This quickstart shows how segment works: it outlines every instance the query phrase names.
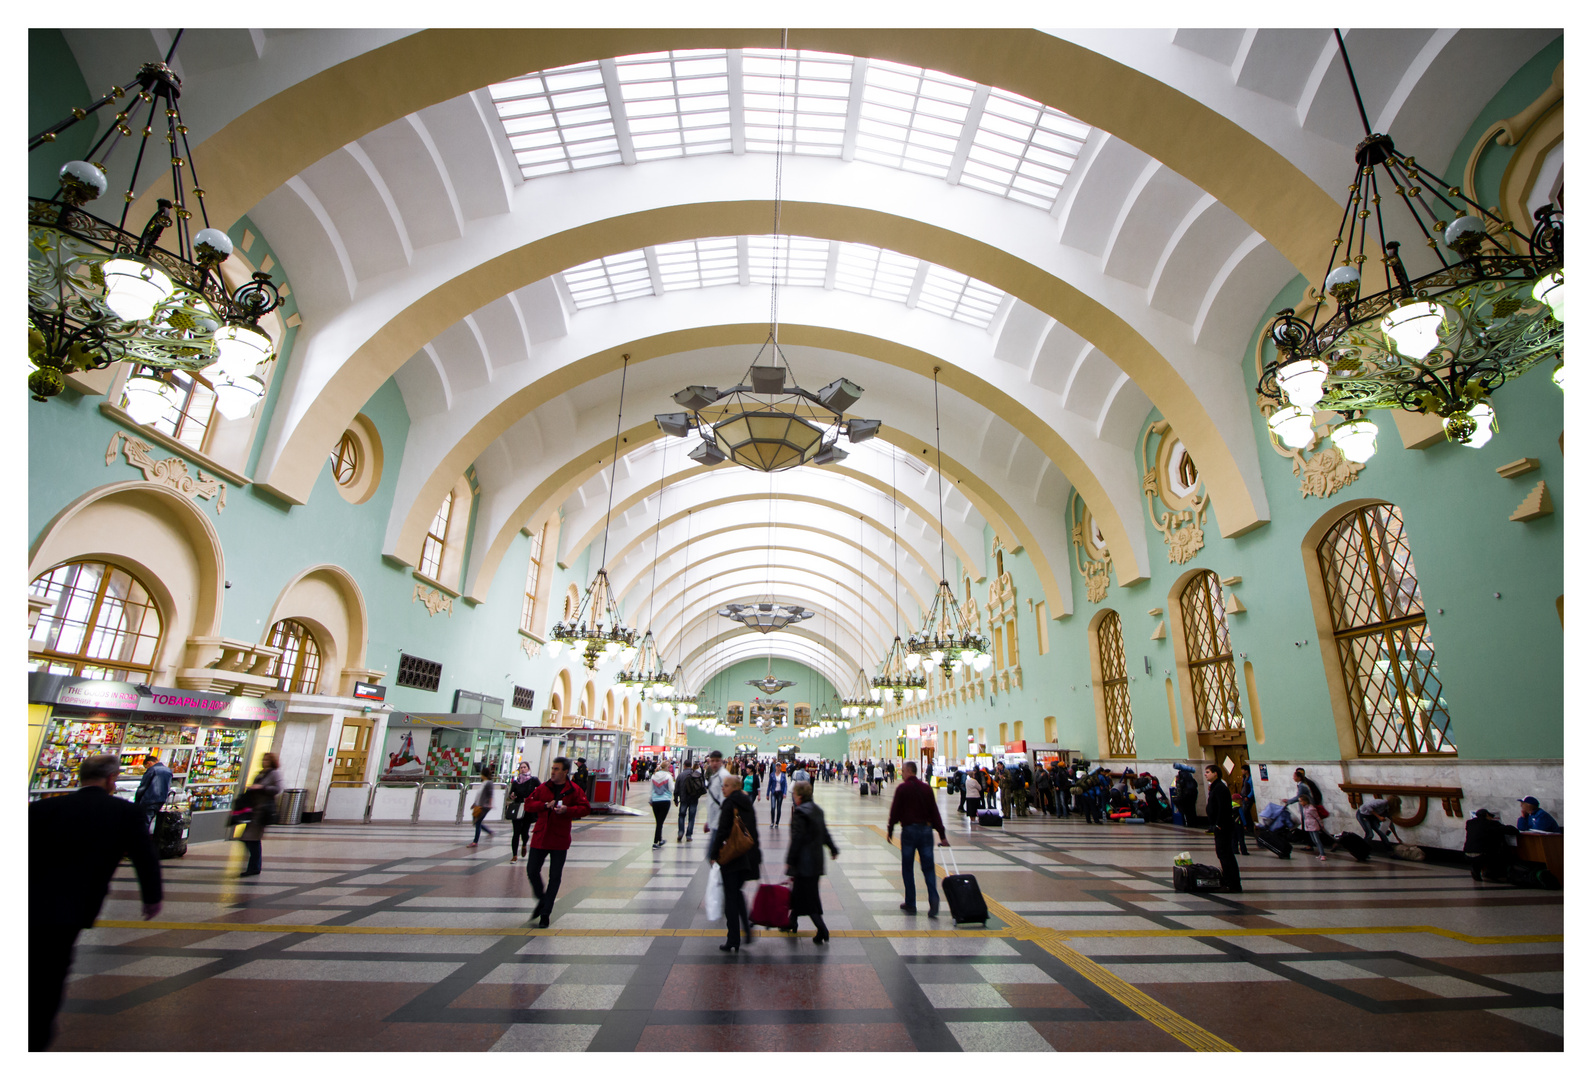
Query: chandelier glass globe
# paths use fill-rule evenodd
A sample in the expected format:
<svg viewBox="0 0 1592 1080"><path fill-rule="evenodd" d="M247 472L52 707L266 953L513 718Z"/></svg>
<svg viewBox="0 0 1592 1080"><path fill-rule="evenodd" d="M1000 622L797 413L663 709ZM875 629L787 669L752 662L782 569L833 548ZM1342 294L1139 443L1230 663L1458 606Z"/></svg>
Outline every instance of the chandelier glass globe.
<svg viewBox="0 0 1592 1080"><path fill-rule="evenodd" d="M1382 319L1381 328L1394 349L1401 354L1412 359L1419 360L1427 356L1438 343L1440 329L1443 319L1443 310L1438 304L1428 301L1416 300L1399 306Z"/></svg>
<svg viewBox="0 0 1592 1080"><path fill-rule="evenodd" d="M1269 428L1285 446L1294 449L1301 449L1309 445L1313 437L1314 413L1297 405L1290 404L1279 408L1273 412L1268 421Z"/></svg>
<svg viewBox="0 0 1592 1080"><path fill-rule="evenodd" d="M150 318L156 308L171 295L173 288L170 278L158 268L139 259L117 258L104 264L103 271L106 286L105 303L118 317L127 322L141 322Z"/></svg>
<svg viewBox="0 0 1592 1080"><path fill-rule="evenodd" d="M1277 377L1280 388L1287 394L1289 403L1311 410L1325 395L1324 383L1328 372L1326 364L1317 358L1302 358L1278 368Z"/></svg>
<svg viewBox="0 0 1592 1080"><path fill-rule="evenodd" d="M1331 436L1333 442L1348 461L1362 464L1375 454L1378 430L1374 422L1367 418L1352 419L1339 424L1332 429Z"/></svg>

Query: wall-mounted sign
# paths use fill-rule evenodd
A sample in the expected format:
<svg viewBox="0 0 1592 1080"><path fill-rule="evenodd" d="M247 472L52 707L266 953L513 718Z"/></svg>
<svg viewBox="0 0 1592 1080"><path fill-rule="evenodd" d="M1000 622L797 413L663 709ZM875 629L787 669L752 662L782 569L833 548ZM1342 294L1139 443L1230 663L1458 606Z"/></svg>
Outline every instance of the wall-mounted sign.
<svg viewBox="0 0 1592 1080"><path fill-rule="evenodd" d="M1026 753L1027 749L1026 740L1020 740L1005 745L1005 752L1011 754L1019 754Z"/></svg>
<svg viewBox="0 0 1592 1080"><path fill-rule="evenodd" d="M359 699L378 701L384 701L386 687L378 684L355 681L352 696Z"/></svg>
<svg viewBox="0 0 1592 1080"><path fill-rule="evenodd" d="M39 673L29 674L29 701L36 703L48 703L68 707L136 712L142 714L208 718L249 722L276 721L279 717L280 702L213 694L176 688Z"/></svg>
<svg viewBox="0 0 1592 1080"><path fill-rule="evenodd" d="M668 747L664 745L642 745L637 747L637 752L642 753L662 753L667 751Z"/></svg>

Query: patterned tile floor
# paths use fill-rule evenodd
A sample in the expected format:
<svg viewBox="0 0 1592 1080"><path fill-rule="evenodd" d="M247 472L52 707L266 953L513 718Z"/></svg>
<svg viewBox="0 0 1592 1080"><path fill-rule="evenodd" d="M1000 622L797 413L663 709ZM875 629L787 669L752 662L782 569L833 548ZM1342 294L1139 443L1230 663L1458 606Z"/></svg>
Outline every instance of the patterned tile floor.
<svg viewBox="0 0 1592 1080"><path fill-rule="evenodd" d="M704 918L705 837L690 843L651 850L651 815L591 818L579 824L551 930L529 929L531 898L522 865L508 864L507 830L472 850L466 826L332 823L271 830L262 876L238 881L241 845L204 843L164 865L168 900L159 922L139 923L136 885L124 867L96 928L82 935L54 1050L893 1050L1563 1050L1563 897L1473 883L1462 868L1373 860L1241 857L1244 893L1189 897L1170 889L1170 862L1180 849L1214 864L1205 833L1166 826L1100 826L1031 817L996 830L951 826L959 868L977 874L994 916L986 927L952 927L947 920L902 915L899 855L882 834L888 803L835 783L817 792L843 853L820 888L833 941L814 948L806 921L799 937L767 932L734 957L717 952L723 927ZM763 843L779 866L784 840L759 802Z"/></svg>

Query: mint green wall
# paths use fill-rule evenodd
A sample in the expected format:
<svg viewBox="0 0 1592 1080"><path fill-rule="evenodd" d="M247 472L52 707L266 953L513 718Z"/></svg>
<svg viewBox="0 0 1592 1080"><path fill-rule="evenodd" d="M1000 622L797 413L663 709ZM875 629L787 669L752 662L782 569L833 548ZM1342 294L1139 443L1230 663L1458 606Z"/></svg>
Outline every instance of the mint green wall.
<svg viewBox="0 0 1592 1080"><path fill-rule="evenodd" d="M69 117L72 107L87 108L98 96L110 90L109 83L91 92L84 82L76 61L61 32L54 29L30 29L28 33L28 133L30 137ZM102 115L116 106L107 104L99 111L60 134L54 143L42 146L28 155L28 193L39 198L50 198L57 188L59 168L68 161L82 158L94 142ZM114 205L119 214L121 203L119 198L104 205Z"/></svg>
<svg viewBox="0 0 1592 1080"><path fill-rule="evenodd" d="M767 736L750 724L742 724L732 736L715 737L687 728L687 740L692 746L703 745L722 749L727 755L738 743L756 743L762 751L774 752L780 744L798 743L803 754L835 759L845 758L849 734L843 729L832 734L814 738L798 738L794 727L773 729ZM768 659L743 660L706 680L702 688L703 701L716 705L722 711L730 701L738 701L749 707L753 696L768 696L745 682L763 678L769 671ZM808 666L791 660L775 658L772 670L776 678L793 680L795 684L774 695L789 702L792 709L800 702L810 703L815 716L837 697L835 689L827 678Z"/></svg>
<svg viewBox="0 0 1592 1080"><path fill-rule="evenodd" d="M1488 104L1460 142L1443 175L1452 186L1461 183L1465 163L1483 132L1494 123L1515 115L1535 101L1550 84L1553 70L1563 60L1563 37L1548 45L1522 67ZM1515 147L1502 147L1491 139L1478 160L1476 175L1477 190L1490 196L1481 200L1483 205L1490 207L1496 204L1496 195L1504 170ZM1515 227L1530 236L1532 222L1515 222ZM1428 168L1433 164L1422 162Z"/></svg>

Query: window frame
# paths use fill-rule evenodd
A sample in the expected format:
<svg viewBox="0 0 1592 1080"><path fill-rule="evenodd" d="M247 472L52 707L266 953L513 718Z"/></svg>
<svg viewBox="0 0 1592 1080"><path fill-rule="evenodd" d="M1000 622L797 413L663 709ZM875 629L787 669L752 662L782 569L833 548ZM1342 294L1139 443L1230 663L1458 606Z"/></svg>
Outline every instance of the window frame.
<svg viewBox="0 0 1592 1080"><path fill-rule="evenodd" d="M47 665L46 670L59 666L71 667L71 672L55 672L79 677L111 679L117 681L139 681L153 677L160 664L167 623L153 592L137 575L115 564L101 560L86 559L59 564L30 581L30 592L37 594L36 583L63 570L78 569L70 584L62 582L62 591L80 592L77 583L85 566L96 566L103 569L89 601L90 609L82 624L82 651L70 653L51 648L41 649L32 645L40 633L37 625L30 637L28 654L29 670L38 670L35 664ZM119 661L111 657L95 657L89 653L95 642L102 639L106 628L99 625L100 616L106 609L105 601L115 574L122 574L143 593L145 598L140 607L144 613L137 630L116 629L114 636L126 635L130 641L147 640L151 635L142 632L143 626L152 615L156 626L148 664ZM65 622L52 617L51 608L41 612L39 623L47 620ZM131 605L125 596L118 599L124 616ZM85 673L85 667L100 674Z"/></svg>
<svg viewBox="0 0 1592 1080"><path fill-rule="evenodd" d="M549 523L544 521L540 528L530 534L530 552L520 628L523 633L536 634L537 616L543 606L542 599L544 595L547 575L543 573L542 563L546 553L546 541Z"/></svg>
<svg viewBox="0 0 1592 1080"><path fill-rule="evenodd" d="M434 514L422 543L417 569L420 574L434 581L441 581L443 563L447 548L447 538L451 527L455 501L455 491L450 488ZM442 526L441 535L436 532L437 524L440 519Z"/></svg>
<svg viewBox="0 0 1592 1080"><path fill-rule="evenodd" d="M324 652L311 627L297 619L286 618L274 623L266 639L267 646L283 648L283 655L273 660L269 674L277 680L277 690L287 693L308 694L318 693L320 679L324 671ZM292 670L287 674L282 674L283 661L290 661Z"/></svg>
<svg viewBox="0 0 1592 1080"><path fill-rule="evenodd" d="M1117 610L1104 608L1093 620L1090 629L1091 666L1096 691L1095 698L1102 755L1113 758L1133 758L1137 756L1136 743L1121 617Z"/></svg>
<svg viewBox="0 0 1592 1080"><path fill-rule="evenodd" d="M1212 570L1200 569L1192 572L1177 594L1177 615L1183 647L1179 663L1180 675L1187 680L1196 736L1247 736L1247 726L1244 719L1231 640L1220 578ZM1208 616L1210 621L1210 641L1218 650L1205 655L1195 655L1195 646L1202 636L1193 633L1190 616L1191 598L1200 604L1195 616ZM1210 688L1203 673L1208 670L1216 671L1223 689L1229 690L1233 709L1222 717L1217 716L1209 699ZM1219 651L1224 643L1227 651Z"/></svg>

